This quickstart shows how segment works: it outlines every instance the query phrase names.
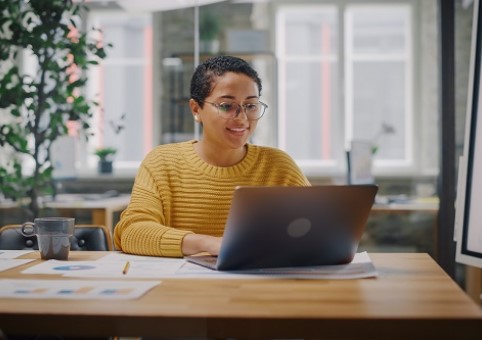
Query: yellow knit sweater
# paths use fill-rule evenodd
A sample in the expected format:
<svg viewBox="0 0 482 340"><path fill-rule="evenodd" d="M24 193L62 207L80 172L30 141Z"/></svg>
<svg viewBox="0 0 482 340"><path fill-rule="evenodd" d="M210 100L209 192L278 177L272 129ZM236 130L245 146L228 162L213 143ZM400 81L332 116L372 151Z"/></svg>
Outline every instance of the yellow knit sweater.
<svg viewBox="0 0 482 340"><path fill-rule="evenodd" d="M121 219L115 228L114 239L116 248L127 253L158 256L182 257L181 246L183 237L190 232L215 236L222 236L235 187L244 185L291 186L309 186L309 182L289 155L278 149L253 145L249 144L246 156L240 163L230 167L217 167L204 162L194 150L194 141L161 145L152 150L143 161L136 176L129 205L121 215Z"/></svg>

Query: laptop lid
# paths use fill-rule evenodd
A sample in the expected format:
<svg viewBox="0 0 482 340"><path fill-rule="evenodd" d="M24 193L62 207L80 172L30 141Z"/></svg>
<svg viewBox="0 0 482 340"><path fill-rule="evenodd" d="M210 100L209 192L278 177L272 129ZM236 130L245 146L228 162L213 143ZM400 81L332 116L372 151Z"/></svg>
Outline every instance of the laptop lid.
<svg viewBox="0 0 482 340"><path fill-rule="evenodd" d="M279 267L289 267L319 265L329 265L349 263L354 257L378 189L377 185L353 185L345 186L331 185L329 186L294 187L238 187L234 192L231 208L228 217L219 256L216 261L198 257L188 257L189 261L220 270L240 270Z"/></svg>

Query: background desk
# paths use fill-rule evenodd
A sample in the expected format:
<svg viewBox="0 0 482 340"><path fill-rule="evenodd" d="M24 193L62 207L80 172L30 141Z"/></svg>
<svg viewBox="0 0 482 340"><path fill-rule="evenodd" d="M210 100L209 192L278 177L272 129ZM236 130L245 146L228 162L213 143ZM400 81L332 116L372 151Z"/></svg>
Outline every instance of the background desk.
<svg viewBox="0 0 482 340"><path fill-rule="evenodd" d="M100 225L104 225L113 231L114 227L114 213L121 212L127 207L130 199L130 195L123 195L112 197L102 197L101 195L97 195L98 197L80 194L65 194L63 195L59 195L55 201L45 203L44 207L55 209L63 216L72 216L77 211L85 210L90 211L92 224Z"/></svg>
<svg viewBox="0 0 482 340"><path fill-rule="evenodd" d="M379 203L375 203L372 209L372 212L379 213L388 213L386 212L395 213L409 213L420 212L424 213L437 214L439 209L439 204L437 200L432 200L426 201L419 199L409 200L405 202Z"/></svg>
<svg viewBox="0 0 482 340"><path fill-rule="evenodd" d="M166 279L141 299L133 301L116 301L22 300L0 299L0 329L7 333L49 334L79 336L137 336L219 338L312 338L335 339L479 339L482 332L482 312L427 254L409 253L405 254L369 254L380 274L379 278L341 281L327 280L300 280L252 279L236 280ZM0 278L46 278L41 275L24 275L19 272L30 264L0 274ZM71 260L86 259L102 255L97 252L72 252Z"/></svg>
<svg viewBox="0 0 482 340"><path fill-rule="evenodd" d="M90 223L98 225L104 225L113 231L114 225L114 214L121 212L127 207L130 199L130 195L123 195L112 197L105 197L100 194L58 194L55 201L46 201L40 204L42 208L55 209L57 215L69 217L74 216L77 211L86 211L90 212ZM17 204L13 202L0 203L0 208L4 211L16 208Z"/></svg>
<svg viewBox="0 0 482 340"><path fill-rule="evenodd" d="M433 244L437 245L438 219L438 214L439 206L438 202L424 201L415 201L417 200L400 203L394 203L380 204L378 203L373 206L371 214L373 215L388 214L400 214L423 213L432 215L434 220L433 231ZM482 291L482 273L481 269L470 266L465 266L465 289L467 293L477 304L482 305L482 299L481 295Z"/></svg>
<svg viewBox="0 0 482 340"><path fill-rule="evenodd" d="M372 208L365 232L360 245L361 249L373 252L426 252L437 258L438 209L438 203L434 202L419 202L416 200L402 202L384 203L376 202Z"/></svg>

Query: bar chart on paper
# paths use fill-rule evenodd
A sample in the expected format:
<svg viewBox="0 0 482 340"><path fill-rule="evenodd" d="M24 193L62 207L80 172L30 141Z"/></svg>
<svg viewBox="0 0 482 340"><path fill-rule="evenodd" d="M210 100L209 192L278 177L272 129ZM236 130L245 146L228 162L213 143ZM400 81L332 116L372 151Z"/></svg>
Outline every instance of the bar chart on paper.
<svg viewBox="0 0 482 340"><path fill-rule="evenodd" d="M121 300L136 299L140 297L156 286L161 283L158 281L128 281L124 282L114 281L95 281L73 280L33 280L11 279L2 279L0 282L0 297L27 299L70 299L74 300L95 299Z"/></svg>

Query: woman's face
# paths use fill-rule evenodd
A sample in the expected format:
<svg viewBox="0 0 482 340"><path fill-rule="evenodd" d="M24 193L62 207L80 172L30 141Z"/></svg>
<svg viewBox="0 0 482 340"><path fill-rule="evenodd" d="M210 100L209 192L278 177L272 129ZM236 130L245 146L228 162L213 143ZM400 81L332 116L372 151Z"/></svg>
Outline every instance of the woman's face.
<svg viewBox="0 0 482 340"><path fill-rule="evenodd" d="M203 142L214 146L219 149L238 149L243 147L248 141L250 137L254 132L257 125L257 120L249 120L243 110L234 118L227 119L220 116L217 107L211 103L219 104L225 102L235 103L241 105L252 102L258 101L258 87L255 81L243 74L228 72L214 81L211 93L205 100L203 108L197 107L197 112L192 112L198 115L197 120L203 124Z"/></svg>

